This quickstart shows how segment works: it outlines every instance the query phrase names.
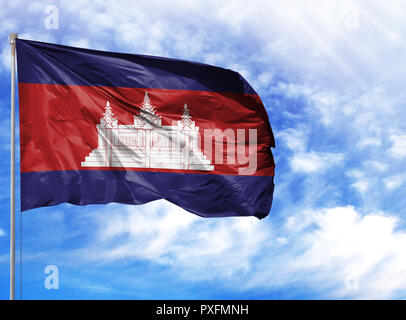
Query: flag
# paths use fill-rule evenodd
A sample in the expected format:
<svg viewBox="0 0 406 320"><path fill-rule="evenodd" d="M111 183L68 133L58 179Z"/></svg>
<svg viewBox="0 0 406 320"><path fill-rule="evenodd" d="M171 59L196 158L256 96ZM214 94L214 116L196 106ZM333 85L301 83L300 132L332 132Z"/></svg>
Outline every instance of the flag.
<svg viewBox="0 0 406 320"><path fill-rule="evenodd" d="M64 203L80 205L109 203L142 204L159 199L164 199L202 217L253 216L260 218L267 216L271 208L274 186L274 162L271 150L274 145L273 135L266 111L259 97L246 80L237 72L205 64L159 57L99 51L17 39L17 54L20 130L21 211Z"/></svg>

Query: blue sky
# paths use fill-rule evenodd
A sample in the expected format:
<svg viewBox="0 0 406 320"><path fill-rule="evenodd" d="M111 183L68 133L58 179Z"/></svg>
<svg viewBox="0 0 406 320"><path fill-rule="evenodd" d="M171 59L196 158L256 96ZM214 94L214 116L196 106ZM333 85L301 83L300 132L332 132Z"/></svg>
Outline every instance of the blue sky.
<svg viewBox="0 0 406 320"><path fill-rule="evenodd" d="M79 207L64 205L27 211L23 216L23 298L40 299L306 299L369 299L406 298L406 164L406 59L406 39L405 3L401 1L238 1L15 1L2 1L0 12L0 109L0 158L3 164L0 169L0 299L8 299L9 263L9 189L10 63L8 33L17 32L23 38L104 50L165 56L213 64L238 71L252 84L266 106L275 135L276 184L274 204L269 217L260 221L255 218L201 219L167 202L160 201L141 206L112 205ZM46 290L44 285L46 265L55 265L59 268L60 286L59 290ZM46 6L55 4L59 10L59 30L48 30L44 24ZM17 298L20 292L17 278Z"/></svg>

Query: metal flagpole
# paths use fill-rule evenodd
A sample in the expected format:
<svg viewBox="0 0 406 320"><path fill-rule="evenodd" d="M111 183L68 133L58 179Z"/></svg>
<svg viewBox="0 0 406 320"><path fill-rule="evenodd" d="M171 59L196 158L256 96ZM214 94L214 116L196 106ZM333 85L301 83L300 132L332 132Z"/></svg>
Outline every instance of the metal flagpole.
<svg viewBox="0 0 406 320"><path fill-rule="evenodd" d="M18 37L18 33L11 33L9 40L11 47L11 155L10 176L11 180L10 185L10 300L15 300L15 59L15 49L16 43L15 39Z"/></svg>

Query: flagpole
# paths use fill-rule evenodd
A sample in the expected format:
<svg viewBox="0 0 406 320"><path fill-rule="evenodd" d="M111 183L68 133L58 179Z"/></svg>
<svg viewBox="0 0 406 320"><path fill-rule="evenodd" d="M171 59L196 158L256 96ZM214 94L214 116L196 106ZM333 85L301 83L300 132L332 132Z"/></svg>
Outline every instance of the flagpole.
<svg viewBox="0 0 406 320"><path fill-rule="evenodd" d="M10 176L10 300L15 300L15 59L15 49L16 43L15 39L18 37L18 33L10 33L9 42L11 46L11 153Z"/></svg>

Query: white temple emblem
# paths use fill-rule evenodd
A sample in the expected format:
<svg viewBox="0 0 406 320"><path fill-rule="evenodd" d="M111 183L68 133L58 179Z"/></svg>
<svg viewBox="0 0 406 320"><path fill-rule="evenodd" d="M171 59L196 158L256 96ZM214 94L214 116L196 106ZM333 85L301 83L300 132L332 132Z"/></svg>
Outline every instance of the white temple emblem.
<svg viewBox="0 0 406 320"><path fill-rule="evenodd" d="M111 109L109 101L107 101L105 111L99 125L96 125L98 133L98 147L89 154L81 164L82 167L122 167L155 168L194 170L204 170L213 171L214 167L199 148L199 128L192 119L186 104L185 103L182 117L171 126L162 126L162 119L156 112L146 92L139 115L134 115L134 125L119 125Z"/></svg>

